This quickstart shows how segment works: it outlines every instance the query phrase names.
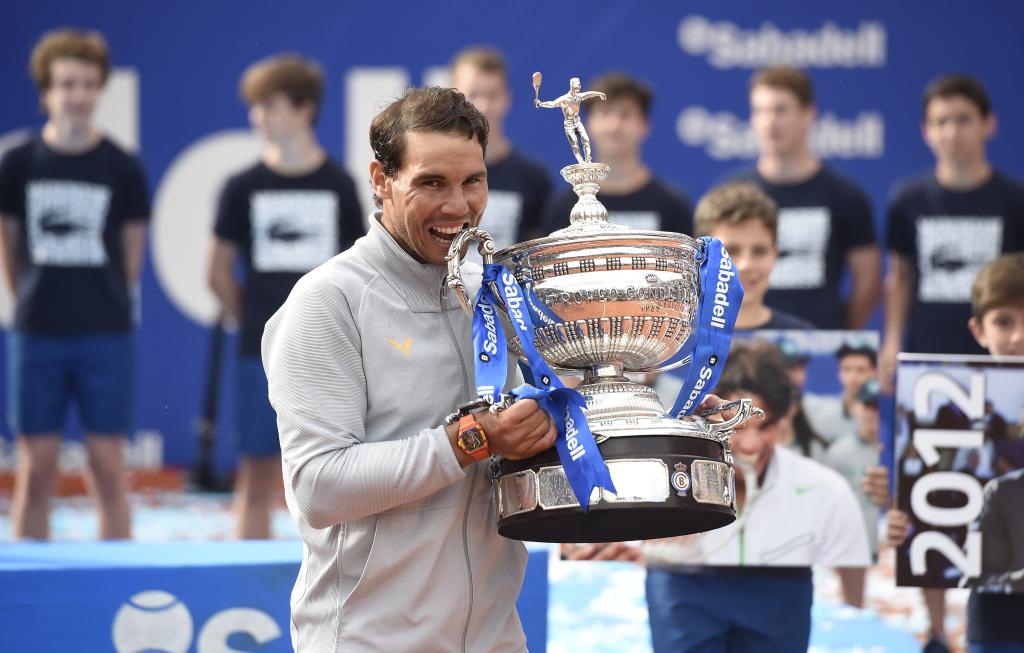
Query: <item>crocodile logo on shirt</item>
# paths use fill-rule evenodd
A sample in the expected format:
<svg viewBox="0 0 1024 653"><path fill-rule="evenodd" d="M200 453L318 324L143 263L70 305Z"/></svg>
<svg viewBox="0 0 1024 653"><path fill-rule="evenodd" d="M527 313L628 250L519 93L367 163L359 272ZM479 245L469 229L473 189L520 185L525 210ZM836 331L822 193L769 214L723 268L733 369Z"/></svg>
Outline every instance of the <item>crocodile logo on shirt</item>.
<svg viewBox="0 0 1024 653"><path fill-rule="evenodd" d="M951 245L937 247L930 255L930 264L933 269L948 272L956 272L969 264L960 253Z"/></svg>
<svg viewBox="0 0 1024 653"><path fill-rule="evenodd" d="M918 300L924 302L966 303L970 301L970 291L974 278L985 264L998 256L1002 250L1004 231L1003 219L999 216L939 216L920 216L916 223L916 240L919 273L917 287Z"/></svg>
<svg viewBox="0 0 1024 653"><path fill-rule="evenodd" d="M48 211L41 216L39 220L39 225L41 230L58 237L68 236L74 232L79 232L87 230L85 226L69 219L66 214L60 211Z"/></svg>
<svg viewBox="0 0 1024 653"><path fill-rule="evenodd" d="M253 269L258 272L304 273L325 262L339 251L338 194L328 190L258 190L250 196L251 260Z"/></svg>
<svg viewBox="0 0 1024 653"><path fill-rule="evenodd" d="M306 233L292 227L289 220L282 219L273 223L268 230L268 238L284 242L294 242L306 237Z"/></svg>
<svg viewBox="0 0 1024 653"><path fill-rule="evenodd" d="M26 217L29 260L35 265L71 267L100 267L106 264L108 259L103 237L112 197L112 189L105 185L62 179L41 179L31 181L26 188Z"/></svg>

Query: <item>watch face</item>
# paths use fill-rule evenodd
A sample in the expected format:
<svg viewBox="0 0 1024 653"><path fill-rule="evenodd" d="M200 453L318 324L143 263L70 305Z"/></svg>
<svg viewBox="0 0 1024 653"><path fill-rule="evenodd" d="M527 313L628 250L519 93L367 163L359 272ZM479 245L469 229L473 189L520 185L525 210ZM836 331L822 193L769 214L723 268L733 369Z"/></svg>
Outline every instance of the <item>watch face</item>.
<svg viewBox="0 0 1024 653"><path fill-rule="evenodd" d="M486 446L486 444L479 428L474 426L461 431L461 438L463 446L466 451L471 452Z"/></svg>

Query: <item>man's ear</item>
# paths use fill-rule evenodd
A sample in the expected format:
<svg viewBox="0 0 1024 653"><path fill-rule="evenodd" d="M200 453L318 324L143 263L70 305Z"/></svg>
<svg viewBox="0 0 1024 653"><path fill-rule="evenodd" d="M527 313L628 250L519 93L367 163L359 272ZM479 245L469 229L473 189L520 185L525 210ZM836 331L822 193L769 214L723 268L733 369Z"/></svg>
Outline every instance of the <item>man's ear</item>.
<svg viewBox="0 0 1024 653"><path fill-rule="evenodd" d="M374 159L370 164L370 175L371 187L376 196L382 201L386 199L390 199L392 191L392 180L386 175L380 162Z"/></svg>
<svg viewBox="0 0 1024 653"><path fill-rule="evenodd" d="M972 316L968 322L968 327L972 335L980 346L987 350L988 348L987 341L981 323L976 319L978 318Z"/></svg>

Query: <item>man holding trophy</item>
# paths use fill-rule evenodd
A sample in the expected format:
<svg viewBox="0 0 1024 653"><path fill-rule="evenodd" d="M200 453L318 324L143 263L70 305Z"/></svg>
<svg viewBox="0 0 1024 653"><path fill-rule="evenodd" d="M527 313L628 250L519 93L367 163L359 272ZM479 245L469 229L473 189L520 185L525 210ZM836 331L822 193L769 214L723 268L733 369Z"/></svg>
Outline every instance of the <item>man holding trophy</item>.
<svg viewBox="0 0 1024 653"><path fill-rule="evenodd" d="M271 401L278 415L287 503L304 541L304 558L292 595L292 642L297 651L418 651L423 649L504 652L527 650L515 606L527 559L520 532L556 542L565 533L549 528L552 515L592 541L624 539L617 525L650 527L648 510L693 510L694 523L678 520L670 534L699 530L735 519L728 431L757 411L748 402L726 405L707 393L726 354L734 315L715 307L715 278L726 279L718 300L740 304L726 254L679 234L646 233L660 244L653 256L599 261L605 272L620 270L628 288L579 288L558 305L558 286L541 282L547 245L570 246L592 230L614 233L610 242L635 237L600 222L597 181L604 166L585 162L562 171L588 205L571 236L542 238L495 253L492 240L477 227L487 201L487 120L455 89L412 89L378 115L371 124L371 182L378 205L367 236L299 281L285 304L267 323L262 348ZM714 405L709 414L684 421L667 416L656 396L640 396L636 405L615 406L631 388L621 372L662 363L679 366L699 367L676 415ZM631 441L626 424L647 424L690 444L665 456L675 462L674 471L655 454L624 457L608 444ZM605 322L567 322L578 297L622 314ZM584 395L561 386L549 364L591 370ZM724 327L724 352L718 332L686 348L691 328L668 310ZM480 241L486 269L461 261L470 237ZM542 249L507 259L511 270L492 260L533 242ZM681 290L695 285L699 270L706 307ZM508 348L521 358L529 385L521 384ZM672 243L685 240L684 262L669 259ZM659 315L633 318L622 311L644 308ZM572 266L585 283L591 264ZM560 338L568 358L548 341ZM522 263L538 263L532 277Z"/></svg>

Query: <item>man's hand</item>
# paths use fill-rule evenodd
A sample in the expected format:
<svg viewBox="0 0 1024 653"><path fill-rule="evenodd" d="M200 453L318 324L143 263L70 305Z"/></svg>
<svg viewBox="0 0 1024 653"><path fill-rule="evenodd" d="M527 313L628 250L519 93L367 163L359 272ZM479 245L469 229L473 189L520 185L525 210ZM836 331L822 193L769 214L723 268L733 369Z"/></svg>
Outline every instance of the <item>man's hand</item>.
<svg viewBox="0 0 1024 653"><path fill-rule="evenodd" d="M643 558L641 548L632 544L620 542L612 543L574 544L565 543L561 545L562 556L569 560L582 560L607 561L611 560L643 563Z"/></svg>
<svg viewBox="0 0 1024 653"><path fill-rule="evenodd" d="M865 473L860 482L861 488L870 499L879 507L886 508L889 503L889 477L888 468L879 465L866 468Z"/></svg>
<svg viewBox="0 0 1024 653"><path fill-rule="evenodd" d="M706 394L694 412L696 416L702 412L712 409L729 402L713 394ZM724 410L721 412L710 415L706 418L708 422L715 423L723 422L733 418L739 413L739 407ZM741 424L733 430L737 431L742 430L745 426Z"/></svg>
<svg viewBox="0 0 1024 653"><path fill-rule="evenodd" d="M487 411L476 414L477 419L483 428L491 451L511 460L519 460L534 456L554 446L557 435L557 429L548 415L534 399L520 399L508 408L494 413Z"/></svg>

